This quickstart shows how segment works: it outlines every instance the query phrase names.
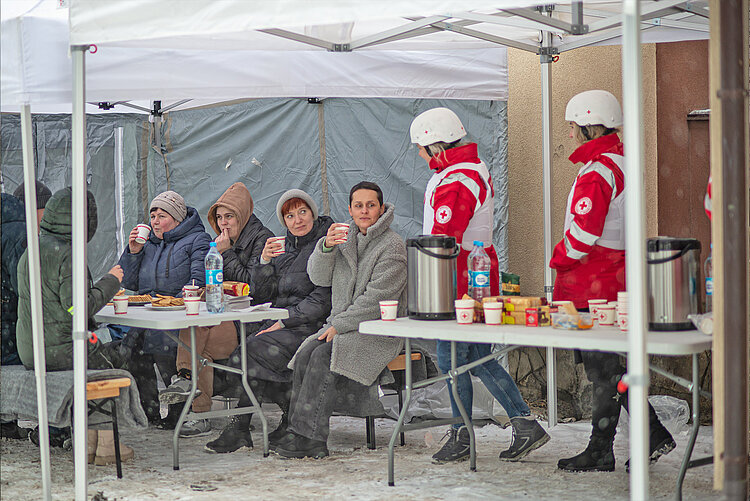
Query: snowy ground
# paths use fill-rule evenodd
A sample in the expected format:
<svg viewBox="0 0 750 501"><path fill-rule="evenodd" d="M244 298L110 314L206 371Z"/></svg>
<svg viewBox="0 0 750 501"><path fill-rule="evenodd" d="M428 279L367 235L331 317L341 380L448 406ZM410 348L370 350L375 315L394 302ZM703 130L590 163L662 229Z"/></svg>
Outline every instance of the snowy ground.
<svg viewBox="0 0 750 501"><path fill-rule="evenodd" d="M627 439L621 434L616 442L617 469L612 473L566 473L556 470L557 459L579 453L587 443L590 425L584 422L561 424L549 430L553 440L520 463L504 463L497 460L498 453L510 444L511 431L492 424L477 429L477 472L469 472L468 462L448 465L433 465L429 457L438 448L443 428L407 432L407 445L396 449L396 487L387 486L387 444L395 421L377 419L377 451L365 448L364 419L334 417L329 441L330 457L322 460L284 460L272 454L268 459L262 457L260 432L253 432L257 448L224 455L208 454L203 451L203 444L218 435L218 430L207 437L181 439L181 471L172 471L171 432L150 428L144 431L122 433L122 441L135 449L136 459L124 465L124 479L116 479L114 466L89 467L89 497L104 501L146 500L181 501L191 500L298 499L312 498L374 500L387 499L427 499L574 500L605 499L609 501L628 499L629 479L624 467L627 456ZM0 500L41 499L39 458L37 448L28 441L1 439L0 444ZM679 447L650 468L650 499L673 499L680 462L688 437L684 432L675 437ZM74 498L72 453L56 448L52 450L52 491L54 500L70 500ZM719 500L720 495L712 491L712 466L688 470L683 491L685 500ZM704 426L700 433L693 457L703 457L712 454L712 429ZM268 413L271 430L280 416L272 407Z"/></svg>

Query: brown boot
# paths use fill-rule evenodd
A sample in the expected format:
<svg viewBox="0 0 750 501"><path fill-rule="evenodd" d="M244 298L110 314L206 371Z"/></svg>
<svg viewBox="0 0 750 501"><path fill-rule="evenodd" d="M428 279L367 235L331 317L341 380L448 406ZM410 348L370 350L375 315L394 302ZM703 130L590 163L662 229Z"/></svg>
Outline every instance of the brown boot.
<svg viewBox="0 0 750 501"><path fill-rule="evenodd" d="M98 430L98 441L94 463L96 465L107 465L116 463L114 444L114 435L112 430ZM134 458L134 453L133 449L125 445L120 442L120 449L121 461L125 462Z"/></svg>
<svg viewBox="0 0 750 501"><path fill-rule="evenodd" d="M98 434L97 430L89 429L87 431L87 448L88 464L93 464L95 459L98 442Z"/></svg>

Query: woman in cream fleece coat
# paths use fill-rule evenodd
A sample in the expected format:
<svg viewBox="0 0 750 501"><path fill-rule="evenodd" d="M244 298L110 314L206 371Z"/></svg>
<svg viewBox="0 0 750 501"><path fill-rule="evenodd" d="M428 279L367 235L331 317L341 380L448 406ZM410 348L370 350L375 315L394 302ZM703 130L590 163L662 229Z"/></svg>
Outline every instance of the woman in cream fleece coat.
<svg viewBox="0 0 750 501"><path fill-rule="evenodd" d="M350 193L349 213L352 217L347 233L345 227L333 224L326 237L319 241L308 263L308 274L314 284L332 287L332 309L325 325L315 334L305 340L289 364L293 372L293 388L288 433L271 446L279 455L287 457L323 457L328 455L326 443L329 432L329 421L339 391L345 387L351 390L353 382L362 385L363 392L374 383L387 364L401 352L404 343L401 339L361 334L358 330L360 322L380 318L379 301L398 299L400 315L406 314L406 249L400 236L390 229L395 210L392 204L383 204L382 191L375 183L363 182L354 186Z"/></svg>

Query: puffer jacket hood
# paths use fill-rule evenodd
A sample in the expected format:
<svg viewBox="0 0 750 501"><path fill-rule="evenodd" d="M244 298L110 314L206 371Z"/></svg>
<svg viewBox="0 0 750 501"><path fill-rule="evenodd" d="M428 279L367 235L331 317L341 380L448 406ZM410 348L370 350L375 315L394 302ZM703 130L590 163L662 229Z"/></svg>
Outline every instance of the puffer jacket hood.
<svg viewBox="0 0 750 501"><path fill-rule="evenodd" d="M216 212L219 207L224 207L233 212L238 219L241 231L248 222L253 212L253 200L247 187L242 182L236 182L226 190L218 200L210 207L207 217L209 223L216 233L220 235L221 231L216 221Z"/></svg>
<svg viewBox="0 0 750 501"><path fill-rule="evenodd" d="M7 193L1 193L2 223L25 222L25 218L24 205L18 198Z"/></svg>
<svg viewBox="0 0 750 501"><path fill-rule="evenodd" d="M47 203L40 225L41 232L51 234L63 239L70 240L72 236L72 189L68 187L55 192ZM93 237L97 229L98 223L97 208L94 196L91 192L87 190L88 210L87 220L88 224L87 233L87 240L90 241Z"/></svg>

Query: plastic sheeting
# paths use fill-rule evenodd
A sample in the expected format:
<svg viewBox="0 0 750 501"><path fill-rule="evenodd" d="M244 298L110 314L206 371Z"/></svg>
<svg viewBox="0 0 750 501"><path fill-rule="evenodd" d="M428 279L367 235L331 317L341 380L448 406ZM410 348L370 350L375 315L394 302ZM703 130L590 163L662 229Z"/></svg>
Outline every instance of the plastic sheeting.
<svg viewBox="0 0 750 501"><path fill-rule="evenodd" d="M384 193L384 199L396 206L395 230L405 238L421 234L424 191L431 172L410 143L408 130L413 117L432 106L449 106L461 117L471 139L478 143L480 156L490 168L495 188L495 225L494 238L502 270L507 267L507 108L504 101L465 101L386 99L327 99L318 104L311 104L305 99L264 99L228 106L170 113L164 131L164 151L170 179L167 183L167 168L158 168L153 174L154 185L149 185L150 197L167 186L183 195L189 205L195 206L204 219L208 209L229 185L238 181L245 183L253 195L256 215L275 233L281 234L282 228L275 214L277 200L284 191L293 188L304 189L317 201L322 212L325 206L330 206L330 214L337 222L348 219L348 199L350 187L363 180L376 181ZM325 156L325 182L321 166L321 149Z"/></svg>
<svg viewBox="0 0 750 501"><path fill-rule="evenodd" d="M152 126L141 115L100 115L87 117L87 178L99 207L99 229L89 245L89 267L97 277L114 265L123 249L117 242L118 222L114 159L115 127L123 127L122 224L125 235L139 222L147 222L149 202L157 194L169 188L183 195L188 205L198 208L208 232L214 236L205 218L208 209L231 184L239 180L247 185L254 199L256 215L275 233L283 234L275 213L277 200L284 191L295 187L306 191L339 222L348 219L348 198L350 187L362 180L376 181L383 189L385 200L397 206L394 229L406 238L421 234L424 190L431 173L409 141L408 130L412 117L433 106L448 106L458 113L493 177L495 189L495 221L494 242L499 253L501 270L507 267L507 107L504 101L462 101L387 99L327 99L312 105L305 99L262 99L226 106L167 113L162 126L162 150L152 147ZM38 177L54 191L70 184L70 118L56 115L38 115L33 118ZM20 122L16 115L2 115L2 157L3 191L12 192L22 179ZM321 150L325 158L325 179L321 165Z"/></svg>
<svg viewBox="0 0 750 501"><path fill-rule="evenodd" d="M114 180L115 130L118 126L123 128L124 182L124 210L126 225L135 221L136 217L134 202L138 191L136 171L138 167L139 150L143 136L148 134L147 121L144 116L121 114L105 116L88 116L87 121L87 183L97 202L98 216L98 229L88 246L88 264L94 278L99 277L116 264L122 249L117 246L117 224ZM71 184L71 125L69 117L56 115L33 116L34 143L37 178L49 187L53 193ZM23 180L22 145L19 115L3 114L0 123L1 166L3 191L12 193Z"/></svg>

